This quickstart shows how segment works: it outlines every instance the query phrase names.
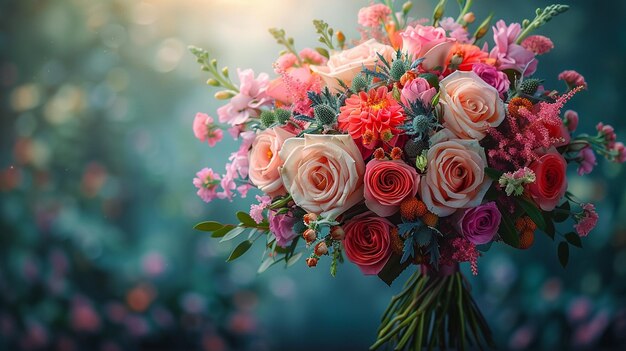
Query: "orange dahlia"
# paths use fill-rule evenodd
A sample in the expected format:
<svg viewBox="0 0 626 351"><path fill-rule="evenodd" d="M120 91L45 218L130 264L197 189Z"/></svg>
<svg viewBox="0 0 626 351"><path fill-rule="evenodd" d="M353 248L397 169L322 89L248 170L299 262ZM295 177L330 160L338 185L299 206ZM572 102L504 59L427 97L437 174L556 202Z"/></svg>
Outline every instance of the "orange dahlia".
<svg viewBox="0 0 626 351"><path fill-rule="evenodd" d="M354 94L345 101L345 105L340 108L340 114L338 118L338 128L347 132L357 141L361 141L364 146L370 149L374 148L380 139L389 140L389 134L398 135L401 130L397 128L403 123L405 118L402 112L402 108L385 86L365 92L361 92L358 94Z"/></svg>

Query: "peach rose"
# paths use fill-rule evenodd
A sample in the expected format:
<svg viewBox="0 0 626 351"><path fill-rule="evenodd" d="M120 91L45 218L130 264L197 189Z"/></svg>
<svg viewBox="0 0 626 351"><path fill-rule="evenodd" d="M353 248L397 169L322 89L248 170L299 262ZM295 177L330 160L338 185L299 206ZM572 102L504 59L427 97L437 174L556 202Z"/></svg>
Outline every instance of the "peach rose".
<svg viewBox="0 0 626 351"><path fill-rule="evenodd" d="M366 165L364 194L366 206L379 216L384 217L390 216L399 210L401 202L408 197L413 197L416 195L419 183L419 178L415 169L405 163L401 160L372 160Z"/></svg>
<svg viewBox="0 0 626 351"><path fill-rule="evenodd" d="M499 126L505 117L504 105L496 89L484 81L474 72L456 71L440 81L440 101L443 125L451 131L458 137L464 139L483 139L486 135L488 128Z"/></svg>
<svg viewBox="0 0 626 351"><path fill-rule="evenodd" d="M285 190L279 170L283 163L278 154L285 141L289 138L295 137L296 135L278 127L267 129L259 133L254 140L249 156L249 177L253 184L270 196L275 196L285 194Z"/></svg>
<svg viewBox="0 0 626 351"><path fill-rule="evenodd" d="M491 183L490 179L483 173L487 163L484 151L476 140L457 139L451 131L444 129L431 138L432 146L429 150L427 156L428 162L426 175L422 177L420 184L420 193L422 200L427 206L430 211L441 217L450 215L460 208L471 208L480 204Z"/></svg>
<svg viewBox="0 0 626 351"><path fill-rule="evenodd" d="M322 77L328 87L332 91L342 89L337 80L341 80L348 86L350 86L353 78L360 73L363 67L373 70L377 61L379 60L377 53L381 55L390 63L396 52L393 47L379 43L375 39L371 39L363 43L350 49L337 52L332 54L327 62L326 66L310 66L312 71Z"/></svg>
<svg viewBox="0 0 626 351"><path fill-rule="evenodd" d="M363 200L363 176L365 172L365 166L358 148L350 135L305 135L304 138L293 138L286 140L279 154L280 158L284 161L284 165L281 169L282 178L286 188L296 204L308 212L315 213L328 218L333 219Z"/></svg>

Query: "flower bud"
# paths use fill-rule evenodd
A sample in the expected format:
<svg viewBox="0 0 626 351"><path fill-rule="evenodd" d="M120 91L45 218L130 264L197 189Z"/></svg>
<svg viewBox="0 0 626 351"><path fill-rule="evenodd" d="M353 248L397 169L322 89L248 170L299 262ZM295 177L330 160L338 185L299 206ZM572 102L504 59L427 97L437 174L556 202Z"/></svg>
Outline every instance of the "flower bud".
<svg viewBox="0 0 626 351"><path fill-rule="evenodd" d="M343 32L342 31L338 31L336 34L337 39L340 48L343 48L346 38Z"/></svg>
<svg viewBox="0 0 626 351"><path fill-rule="evenodd" d="M474 22L476 18L473 12L467 12L463 17L463 21L469 24L473 23Z"/></svg>
<svg viewBox="0 0 626 351"><path fill-rule="evenodd" d="M415 164L417 169L421 171L419 172L424 172L427 166L428 162L428 160L425 152L422 152L422 154L418 156L417 156Z"/></svg>
<svg viewBox="0 0 626 351"><path fill-rule="evenodd" d="M565 119L565 123L567 127L568 131L573 132L575 131L578 125L579 119L578 113L575 111L571 110L567 110L564 115Z"/></svg>
<svg viewBox="0 0 626 351"><path fill-rule="evenodd" d="M209 78L206 83L209 85L214 86L216 87L220 85L220 84L216 79L210 78Z"/></svg>
<svg viewBox="0 0 626 351"><path fill-rule="evenodd" d="M402 9L403 14L407 15L410 10L411 10L413 5L411 1L408 1L403 4Z"/></svg>
<svg viewBox="0 0 626 351"><path fill-rule="evenodd" d="M328 252L328 248L325 242L324 241L320 241L315 247L314 250L314 254L318 256L322 256L327 254Z"/></svg>
<svg viewBox="0 0 626 351"><path fill-rule="evenodd" d="M317 237L315 230L308 228L310 229L305 230L303 234L303 237L307 243L307 244L313 242Z"/></svg>
<svg viewBox="0 0 626 351"><path fill-rule="evenodd" d="M235 94L232 92L227 90L223 90L218 92L214 94L215 99L222 100L224 100L232 98Z"/></svg>
<svg viewBox="0 0 626 351"><path fill-rule="evenodd" d="M433 13L433 17L434 23L437 23L443 16L445 8L446 2L448 0L440 0L438 4L436 6Z"/></svg>
<svg viewBox="0 0 626 351"><path fill-rule="evenodd" d="M308 267L314 267L316 266L318 262L318 258L316 257L310 257L306 259L306 263Z"/></svg>
<svg viewBox="0 0 626 351"><path fill-rule="evenodd" d="M483 21L474 34L475 39L477 40L485 36L487 33L490 27L490 23L492 19L493 15L493 14Z"/></svg>
<svg viewBox="0 0 626 351"><path fill-rule="evenodd" d="M345 236L345 233L342 227L340 226L335 226L331 228L330 234L332 239L335 240L343 240Z"/></svg>
<svg viewBox="0 0 626 351"><path fill-rule="evenodd" d="M310 225L311 223L316 221L318 217L317 214L313 213L308 213L304 215L303 220L303 221L306 225Z"/></svg>
<svg viewBox="0 0 626 351"><path fill-rule="evenodd" d="M228 67L223 67L222 70L222 74L226 77L230 76L229 75L229 71Z"/></svg>

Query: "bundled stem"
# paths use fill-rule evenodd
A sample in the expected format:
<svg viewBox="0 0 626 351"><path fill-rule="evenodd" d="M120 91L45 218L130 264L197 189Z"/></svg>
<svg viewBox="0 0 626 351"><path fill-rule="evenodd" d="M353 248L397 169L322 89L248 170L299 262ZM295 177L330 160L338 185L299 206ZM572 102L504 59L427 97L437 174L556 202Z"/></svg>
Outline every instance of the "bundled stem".
<svg viewBox="0 0 626 351"><path fill-rule="evenodd" d="M458 269L451 274L425 273L417 271L410 277L399 294L393 297L381 320L376 342L369 349L374 350L388 343L395 350L421 350L426 347L429 351L435 348L443 349L452 348L463 350L468 349L468 345L482 350L494 346L490 329L472 297L467 283Z"/></svg>

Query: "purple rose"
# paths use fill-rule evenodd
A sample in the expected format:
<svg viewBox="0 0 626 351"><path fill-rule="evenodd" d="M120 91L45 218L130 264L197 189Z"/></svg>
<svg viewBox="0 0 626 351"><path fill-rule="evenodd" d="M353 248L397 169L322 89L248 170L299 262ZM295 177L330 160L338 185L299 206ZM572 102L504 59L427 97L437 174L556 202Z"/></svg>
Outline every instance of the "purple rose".
<svg viewBox="0 0 626 351"><path fill-rule="evenodd" d="M467 209L458 220L458 225L463 236L469 241L477 245L485 244L491 241L498 230L501 219L501 214L495 202L489 202L474 208Z"/></svg>
<svg viewBox="0 0 626 351"><path fill-rule="evenodd" d="M406 84L403 88L401 92L401 100L404 105L408 106L412 103L418 100L426 107L430 106L432 100L436 93L437 92L435 88L431 87L426 79L419 77L417 77Z"/></svg>
<svg viewBox="0 0 626 351"><path fill-rule="evenodd" d="M498 91L501 98L504 98L504 94L509 90L510 82L507 76L504 72L498 70L494 67L490 65L482 63L477 63L473 65L472 70L483 80L488 84L494 87Z"/></svg>
<svg viewBox="0 0 626 351"><path fill-rule="evenodd" d="M277 245L284 248L284 247L288 246L291 242L297 235L293 230L293 227L296 222L296 219L286 214L281 214L277 215L275 211L270 211L269 216L269 227L271 232L275 235L276 239Z"/></svg>

